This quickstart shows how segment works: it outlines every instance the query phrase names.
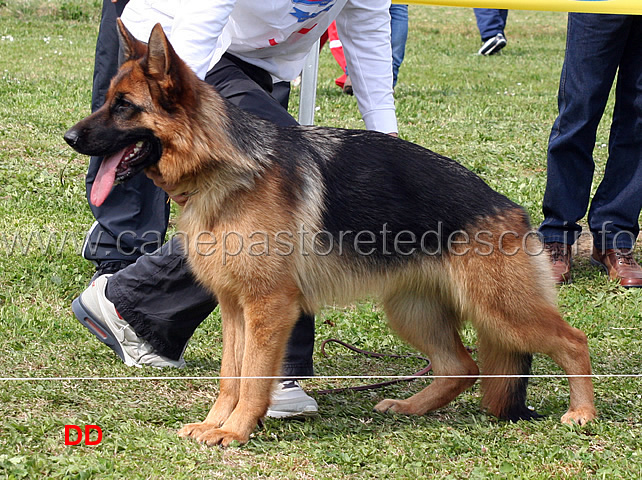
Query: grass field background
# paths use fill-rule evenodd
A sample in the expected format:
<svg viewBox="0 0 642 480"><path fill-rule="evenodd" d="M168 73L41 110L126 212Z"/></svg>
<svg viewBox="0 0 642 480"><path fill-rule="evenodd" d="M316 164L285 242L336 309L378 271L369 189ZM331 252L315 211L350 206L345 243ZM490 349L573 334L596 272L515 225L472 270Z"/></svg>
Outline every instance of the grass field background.
<svg viewBox="0 0 642 480"><path fill-rule="evenodd" d="M479 409L480 393L477 385L445 408L420 418L372 413L372 406L383 397L409 396L423 387L429 379L368 392L317 395L321 416L308 422L267 420L246 446L226 449L209 448L176 437L181 424L203 419L217 392L217 382L209 380L149 378L159 376L218 376L220 361L220 320L216 312L199 328L185 354L189 367L178 372L127 368L74 319L69 303L84 289L93 268L78 255L84 234L93 221L83 193L87 158L75 154L61 139L66 129L89 112L93 58L100 8L98 1L0 0L0 341L0 478L167 478L310 479L521 478L538 479L641 478L642 452L638 414L642 408L639 378L603 377L594 380L600 420L580 429L558 423L568 404L568 381L557 378L532 379L528 403L548 417L538 422L501 423ZM501 56L477 57L479 42L472 9L411 6L409 44L396 91L400 136L452 157L477 173L492 186L527 208L535 224L541 221L541 202L545 185L546 143L556 112L556 93L564 52L566 15L562 13L510 11L506 33L509 43ZM588 335L596 375L640 374L641 292L620 289L589 264L584 248L576 255L574 284L560 288L559 303L565 318ZM378 306L366 301L347 308L327 308L317 316L317 340L336 337L362 348L391 353L413 352L389 332ZM327 48L321 53L316 124L362 129L354 98L343 95L333 81L340 73ZM315 352L317 375L383 375L415 372L422 364L407 360L371 360L329 346L329 358ZM97 424L105 437L98 446L64 446L65 424ZM598 179L606 160L610 112L600 126L595 152ZM12 381L7 378L40 377L132 377L136 380L64 380ZM534 374L562 373L547 357L535 356ZM347 385L347 381L316 379L304 383L309 391ZM465 344L475 345L474 332L464 330ZM291 104L296 115L296 89Z"/></svg>

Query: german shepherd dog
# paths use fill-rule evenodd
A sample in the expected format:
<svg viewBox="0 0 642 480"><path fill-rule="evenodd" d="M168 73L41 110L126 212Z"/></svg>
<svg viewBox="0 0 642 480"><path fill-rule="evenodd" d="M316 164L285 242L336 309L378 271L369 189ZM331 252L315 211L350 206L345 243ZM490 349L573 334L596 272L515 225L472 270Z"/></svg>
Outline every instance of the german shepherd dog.
<svg viewBox="0 0 642 480"><path fill-rule="evenodd" d="M304 126L281 128L238 109L199 79L176 54L159 24L153 29L147 45L136 40L119 21L119 30L126 59L111 84L104 106L68 130L64 139L79 153L105 157L91 199L95 204L104 201L114 181L123 182L141 170L154 171L178 194L190 195L179 220L189 264L196 278L217 296L222 317L223 341L220 394L204 422L186 425L178 434L212 445L246 441L268 408L273 378L278 376L288 337L301 312L313 313L327 303L347 303L370 295L380 299L390 324L400 336L431 359L436 377L425 389L405 400L385 399L375 406L376 411L420 415L445 405L475 383L480 370L460 340L459 330L467 320L476 328L482 376L483 407L492 415L509 420L530 419L539 416L525 406L526 390L533 352L548 354L569 375L570 407L561 422L584 424L596 416L586 336L561 319L547 259L523 209L485 184L480 178L452 160L399 138L377 132Z"/></svg>

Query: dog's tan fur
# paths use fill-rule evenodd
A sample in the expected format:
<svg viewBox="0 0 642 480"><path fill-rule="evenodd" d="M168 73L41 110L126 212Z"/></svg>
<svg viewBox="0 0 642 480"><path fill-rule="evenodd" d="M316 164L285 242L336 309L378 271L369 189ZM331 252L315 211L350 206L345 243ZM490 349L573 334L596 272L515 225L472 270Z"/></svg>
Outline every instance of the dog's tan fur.
<svg viewBox="0 0 642 480"><path fill-rule="evenodd" d="M120 25L129 59L122 67L108 94L108 100L123 92L148 107L135 121L152 129L163 145L163 154L156 167L165 180L176 185L176 192L194 192L181 213L180 229L185 235L185 246L191 267L198 280L213 292L219 301L223 323L222 377L249 377L222 379L219 397L204 422L186 425L179 434L209 444L227 445L234 441L245 442L269 406L272 380L251 377L278 377L287 340L301 311L313 312L327 303L344 303L370 295L380 298L391 326L401 337L431 358L435 375L455 378L436 378L427 388L405 400L382 400L376 410L420 415L443 406L475 382L479 369L463 345L458 332L464 322L471 321L479 336L479 353L484 374L498 377L482 379L483 405L497 416L505 416L515 380L500 376L522 373L522 355L537 351L550 356L568 375L591 375L586 336L563 321L556 307L556 297L545 255L527 255L524 247L537 250L537 240L528 238L530 227L521 210L511 208L483 218L472 219L466 230L471 237L481 231L492 232L492 242L478 245L479 251L465 253L463 245L454 244L449 255L413 257L383 269L373 269L368 262L332 251L327 255L303 254L314 250L313 236L300 234L302 224L310 233L323 229L322 202L325 192L320 173L312 166L301 176L300 199L292 201L290 179L271 159L270 144L264 145L260 161L236 145L224 104L216 92L196 79L176 56L159 26L151 34L148 52ZM595 417L591 378L570 378L571 405L562 422L584 424ZM261 255L264 245L257 241L256 231L264 238L276 238L280 232L289 232L292 252L276 251ZM168 115L158 99L174 102L175 109ZM322 143L325 150L334 148L330 137ZM250 255L246 246L253 244L255 249ZM178 90L181 99L171 98Z"/></svg>

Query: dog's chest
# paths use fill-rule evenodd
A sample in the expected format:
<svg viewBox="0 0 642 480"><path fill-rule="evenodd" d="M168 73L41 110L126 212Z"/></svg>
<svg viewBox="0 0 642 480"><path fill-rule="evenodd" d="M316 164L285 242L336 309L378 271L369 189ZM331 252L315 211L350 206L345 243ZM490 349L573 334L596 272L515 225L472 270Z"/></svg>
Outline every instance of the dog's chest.
<svg viewBox="0 0 642 480"><path fill-rule="evenodd" d="M246 216L239 216L233 220L205 222L207 218L186 208L179 221L183 244L190 266L197 280L214 293L233 290L239 295L259 294L259 292L272 290L279 284L290 283L288 279L293 271L288 262L293 262L292 256L283 255L275 250L275 239L278 235L273 229L261 224Z"/></svg>

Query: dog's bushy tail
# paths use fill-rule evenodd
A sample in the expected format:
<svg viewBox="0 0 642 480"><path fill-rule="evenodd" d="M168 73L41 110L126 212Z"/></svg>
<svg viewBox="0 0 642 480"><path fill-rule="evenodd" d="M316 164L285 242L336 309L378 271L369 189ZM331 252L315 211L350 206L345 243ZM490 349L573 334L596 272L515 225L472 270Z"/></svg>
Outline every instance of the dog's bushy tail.
<svg viewBox="0 0 642 480"><path fill-rule="evenodd" d="M531 370L532 354L528 353L511 352L505 351L492 342L486 341L481 336L479 343L480 360L482 367L482 375L481 386L483 394L482 406L490 413L502 419L513 421L541 418L541 416L527 407L526 400L528 381Z"/></svg>

